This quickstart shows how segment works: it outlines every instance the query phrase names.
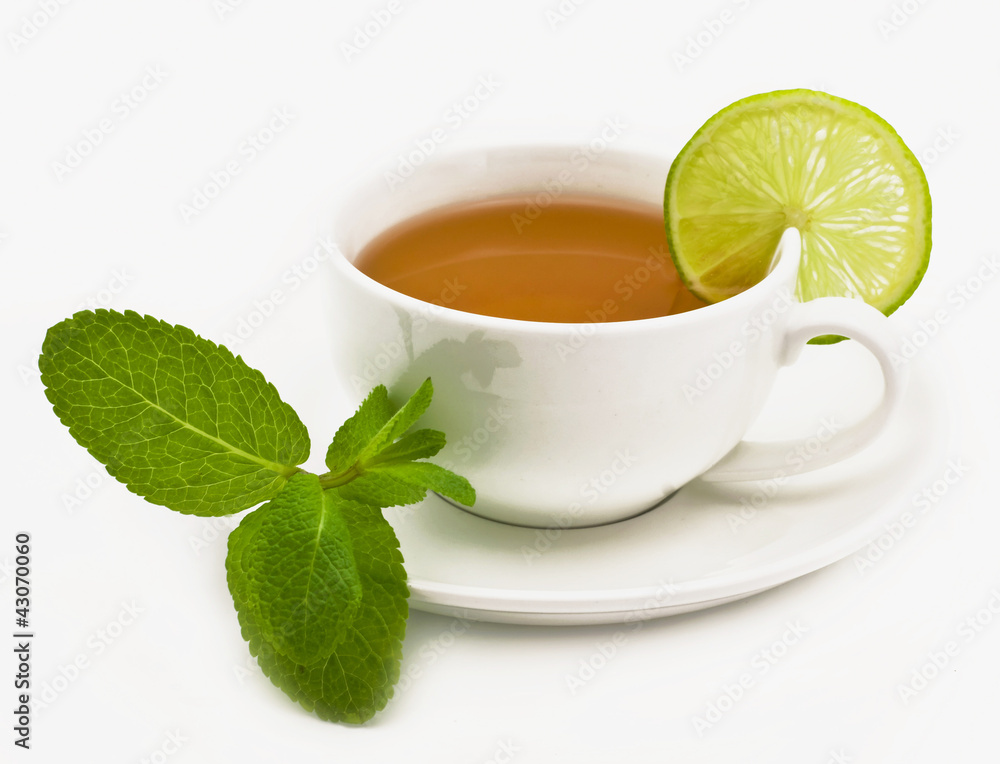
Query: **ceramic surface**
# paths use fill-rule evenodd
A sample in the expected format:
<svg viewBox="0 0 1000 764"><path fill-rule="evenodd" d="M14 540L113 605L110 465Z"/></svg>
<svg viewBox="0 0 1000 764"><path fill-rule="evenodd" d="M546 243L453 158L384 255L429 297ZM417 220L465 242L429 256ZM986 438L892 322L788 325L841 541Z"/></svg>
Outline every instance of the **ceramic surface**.
<svg viewBox="0 0 1000 764"><path fill-rule="evenodd" d="M840 333L860 340L879 358L886 382L884 404L863 422L836 434L799 471L816 468L853 454L875 437L896 406L907 369L892 367L887 358L897 344L889 323L878 311L854 300L828 298L800 305L793 298L801 240L793 228L781 238L772 272L757 285L722 302L682 314L635 321L582 324L531 322L477 315L449 309L445 284L440 306L397 293L362 274L350 264L367 241L393 223L428 208L459 200L530 191L529 202L558 182L566 192L598 194L662 204L662 183L669 165L661 158L609 152L584 170L575 167L569 150L558 147L513 147L433 160L393 190L382 180L352 196L352 204L340 213L333 236L342 257L333 256L333 319L338 329L333 368L359 401L378 382L403 400L428 376L435 382L435 400L420 424L446 432L449 444L434 460L468 478L478 493L472 512L483 517L529 527L588 527L616 521L644 512L716 464L711 480L768 478L788 469L787 460L800 443L736 446L757 417L780 367L793 361L806 341L819 334Z"/></svg>
<svg viewBox="0 0 1000 764"><path fill-rule="evenodd" d="M518 528L473 516L434 497L417 506L385 511L398 534L410 579L411 603L416 609L476 619L513 623L578 624L627 622L703 609L747 597L814 571L854 553L882 535L903 511L914 511L913 497L932 475L945 470L954 439L946 403L948 395L929 358L915 370L899 415L866 451L831 467L782 480L718 483L694 480L662 505L638 517L598 528L553 530ZM878 367L862 348L848 344L808 348L800 362L785 371L752 434L767 439L801 435L857 417L877 404ZM833 413L821 419L813 416L815 394L829 400Z"/></svg>

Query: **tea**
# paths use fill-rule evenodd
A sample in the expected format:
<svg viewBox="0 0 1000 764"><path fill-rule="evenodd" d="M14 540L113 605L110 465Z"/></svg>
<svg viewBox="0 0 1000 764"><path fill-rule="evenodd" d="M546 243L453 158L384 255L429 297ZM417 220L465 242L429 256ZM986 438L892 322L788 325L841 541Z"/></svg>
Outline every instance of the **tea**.
<svg viewBox="0 0 1000 764"><path fill-rule="evenodd" d="M360 252L354 266L378 282L412 297L467 312L532 321L580 323L642 319L689 311L705 305L684 287L669 256L661 208L630 201L578 195L558 199L532 219L526 218L524 197L511 196L441 207L411 218L379 235Z"/></svg>

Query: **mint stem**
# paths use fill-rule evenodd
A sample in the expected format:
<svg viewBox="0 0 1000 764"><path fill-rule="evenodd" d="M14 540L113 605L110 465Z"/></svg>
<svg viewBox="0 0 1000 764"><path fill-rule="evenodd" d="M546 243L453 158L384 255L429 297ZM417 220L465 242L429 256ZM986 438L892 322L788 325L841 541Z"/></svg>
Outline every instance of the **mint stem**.
<svg viewBox="0 0 1000 764"><path fill-rule="evenodd" d="M325 473L319 476L320 485L324 490L327 489L341 486L351 482L362 474L363 470L358 461L348 469L338 473L330 472Z"/></svg>

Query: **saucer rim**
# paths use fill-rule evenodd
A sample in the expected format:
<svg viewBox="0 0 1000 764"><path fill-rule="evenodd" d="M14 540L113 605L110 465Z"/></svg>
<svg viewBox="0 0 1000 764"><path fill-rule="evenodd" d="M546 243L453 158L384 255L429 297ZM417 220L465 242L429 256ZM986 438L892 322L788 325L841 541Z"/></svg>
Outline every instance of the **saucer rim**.
<svg viewBox="0 0 1000 764"><path fill-rule="evenodd" d="M575 624L620 623L631 615L636 621L668 615L673 611L689 612L749 597L819 570L847 557L875 539L886 523L901 513L900 494L896 500L888 500L868 514L864 522L853 524L824 543L747 570L701 578L675 584L669 581L637 587L590 589L522 589L467 585L436 581L421 577L409 577L410 602L414 609L439 614L470 613L470 619L502 623ZM955 403L947 393L946 365L925 358L913 364L911 382L925 387L939 403L932 438L921 438L928 450L943 454L952 453L959 436L958 420L953 416ZM667 599L661 595L665 584L674 588ZM497 522L474 515L476 522L491 523ZM425 501L445 501L434 495L429 495ZM564 533L593 530L589 529L564 529ZM651 599L660 601L652 607L645 606ZM818 475L836 465L813 472Z"/></svg>

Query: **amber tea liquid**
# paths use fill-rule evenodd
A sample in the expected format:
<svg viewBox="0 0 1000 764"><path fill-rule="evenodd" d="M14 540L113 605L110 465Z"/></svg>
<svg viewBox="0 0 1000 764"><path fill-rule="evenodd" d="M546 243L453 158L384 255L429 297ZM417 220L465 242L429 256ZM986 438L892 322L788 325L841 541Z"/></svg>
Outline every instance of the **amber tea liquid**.
<svg viewBox="0 0 1000 764"><path fill-rule="evenodd" d="M510 196L438 208L409 219L379 235L360 252L354 265L368 276L397 291L422 300L473 313L532 321L580 323L642 319L684 312L705 305L684 287L668 254L662 209L635 202L590 196L562 197L540 211L533 220L526 217L525 198Z"/></svg>

